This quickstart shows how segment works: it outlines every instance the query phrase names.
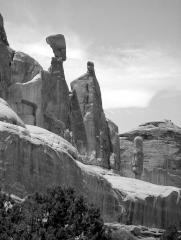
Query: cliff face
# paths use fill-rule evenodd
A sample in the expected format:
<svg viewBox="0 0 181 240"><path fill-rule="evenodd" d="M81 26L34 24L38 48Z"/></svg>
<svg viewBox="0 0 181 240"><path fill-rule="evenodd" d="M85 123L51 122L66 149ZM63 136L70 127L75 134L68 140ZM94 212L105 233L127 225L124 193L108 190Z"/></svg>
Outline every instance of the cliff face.
<svg viewBox="0 0 181 240"><path fill-rule="evenodd" d="M111 143L110 139L108 126L102 106L102 102L100 88L95 75L93 63L88 62L88 70L86 74L73 81L71 84L71 89L76 92L78 99L83 119L86 132L87 142L87 146L88 154L90 157L88 163L102 166L108 168L111 166L109 161L111 152Z"/></svg>
<svg viewBox="0 0 181 240"><path fill-rule="evenodd" d="M0 13L0 97L6 98L7 96L7 90L10 84L11 73L10 68L14 53L12 49L9 48L9 46L4 28L4 23L2 17Z"/></svg>
<svg viewBox="0 0 181 240"><path fill-rule="evenodd" d="M141 177L142 180L151 182L156 184L178 186L176 187L181 187L181 129L169 121L165 121L161 122L152 122L141 125L137 129L120 135L121 162L121 173L123 176L134 177L131 168L131 164L133 157L134 148L133 147L133 139L137 136L141 136L143 139L143 150L144 156L143 169L143 173Z"/></svg>
<svg viewBox="0 0 181 240"><path fill-rule="evenodd" d="M179 228L181 214L180 212L181 202L180 196L181 192L180 189L174 187L160 186L134 179L126 178L120 176L108 170L102 169L101 167L86 165L78 161L78 152L71 144L59 136L37 126L26 125L26 128L0 121L0 172L1 186L2 190L16 195L20 197L24 197L29 193L36 191L44 191L47 187L56 185L67 186L71 186L75 188L77 192L84 194L88 201L93 203L101 209L102 216L106 222L120 222L128 224L135 224L162 228L167 226L174 221Z"/></svg>

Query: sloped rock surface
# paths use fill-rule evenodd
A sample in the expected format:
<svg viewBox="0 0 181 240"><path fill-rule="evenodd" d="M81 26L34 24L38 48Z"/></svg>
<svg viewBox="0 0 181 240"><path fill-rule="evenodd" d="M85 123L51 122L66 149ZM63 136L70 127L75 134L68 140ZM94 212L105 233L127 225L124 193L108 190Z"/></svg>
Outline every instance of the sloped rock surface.
<svg viewBox="0 0 181 240"><path fill-rule="evenodd" d="M110 162L109 162L111 150L111 143L110 139L108 126L102 106L102 102L100 88L94 72L94 67L93 63L88 62L87 66L88 68L87 73L75 80L71 84L71 89L76 92L78 99L82 115L84 121L84 125L86 130L87 144L88 155L90 156L88 163L102 166L108 168L110 167Z"/></svg>
<svg viewBox="0 0 181 240"><path fill-rule="evenodd" d="M172 222L175 222L178 227L181 215L180 208L181 208L180 189L174 187L160 186L134 179L126 178L120 176L110 171L97 166L86 165L76 160L79 156L77 150L68 142L59 136L39 127L28 125L24 128L8 123L0 121L0 170L1 186L2 190L18 196L23 197L35 191L44 191L48 186L57 185L74 187L77 191L85 196L89 202L93 202L96 206L100 208L105 222L122 222L128 224L140 224L144 225L164 228Z"/></svg>
<svg viewBox="0 0 181 240"><path fill-rule="evenodd" d="M181 128L178 127L171 122L172 121L164 121L156 122L151 122L141 125L137 129L120 135L121 164L121 175L129 177L134 177L131 168L131 164L133 157L134 148L133 143L133 139L137 136L141 136L143 139L143 150L144 156L143 169L143 173L141 177L142 180L151 182L156 184L165 185L170 185L174 186L181 187Z"/></svg>
<svg viewBox="0 0 181 240"><path fill-rule="evenodd" d="M10 107L1 97L0 100L0 121L5 122L6 122L20 126L25 127L25 125L21 119L19 117Z"/></svg>

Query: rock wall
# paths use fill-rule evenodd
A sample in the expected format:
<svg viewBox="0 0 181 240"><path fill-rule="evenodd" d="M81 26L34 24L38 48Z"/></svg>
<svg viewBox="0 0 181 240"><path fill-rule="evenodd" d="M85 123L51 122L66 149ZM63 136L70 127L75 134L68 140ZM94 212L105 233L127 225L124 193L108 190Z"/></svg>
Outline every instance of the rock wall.
<svg viewBox="0 0 181 240"><path fill-rule="evenodd" d="M102 102L100 88L95 75L93 62L88 62L87 66L88 68L87 73L75 80L71 84L71 89L76 92L78 99L82 115L84 122L85 129L86 129L87 145L88 155L91 157L88 159L88 163L102 166L108 168L111 166L109 161L111 152L111 143L110 139L108 126L102 106Z"/></svg>
<svg viewBox="0 0 181 240"><path fill-rule="evenodd" d="M133 158L134 151L133 140L136 136L141 136L143 139L143 152L144 156L143 169L143 173L141 177L142 180L162 185L169 185L174 186L181 187L181 129L169 121L162 121L158 122L152 122L141 125L136 129L134 130L120 135L121 166L121 175L128 177L134 177L131 167L131 162Z"/></svg>
<svg viewBox="0 0 181 240"><path fill-rule="evenodd" d="M16 195L21 198L35 191L43 191L48 187L58 185L65 186L71 186L75 188L77 192L82 194L86 197L88 201L93 203L101 209L101 214L106 222L121 222L127 224L143 225L147 226L165 228L171 223L175 222L178 227L180 227L181 209L180 189L174 187L160 186L134 179L122 177L110 171L97 166L86 165L78 161L78 152L72 145L59 136L37 126L26 125L26 128L0 121L0 181L2 190Z"/></svg>

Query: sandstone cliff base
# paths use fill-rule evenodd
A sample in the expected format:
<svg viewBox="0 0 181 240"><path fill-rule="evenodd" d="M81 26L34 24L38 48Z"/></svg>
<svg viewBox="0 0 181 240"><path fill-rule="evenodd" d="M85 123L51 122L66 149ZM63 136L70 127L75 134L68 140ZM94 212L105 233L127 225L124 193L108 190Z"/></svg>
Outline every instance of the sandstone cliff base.
<svg viewBox="0 0 181 240"><path fill-rule="evenodd" d="M174 223L180 228L181 211L181 201L180 196L181 190L175 187L161 186L135 179L122 177L116 174L111 170L107 170L97 166L86 165L80 162L78 151L68 142L61 137L44 129L35 126L27 125L24 127L14 124L8 122L0 121L0 170L1 186L2 190L16 195L22 198L35 191L44 191L47 187L55 185L68 186L74 187L76 191L84 195L89 202L93 202L100 209L105 222L120 222L128 224L143 225L151 227L166 228L170 223Z"/></svg>

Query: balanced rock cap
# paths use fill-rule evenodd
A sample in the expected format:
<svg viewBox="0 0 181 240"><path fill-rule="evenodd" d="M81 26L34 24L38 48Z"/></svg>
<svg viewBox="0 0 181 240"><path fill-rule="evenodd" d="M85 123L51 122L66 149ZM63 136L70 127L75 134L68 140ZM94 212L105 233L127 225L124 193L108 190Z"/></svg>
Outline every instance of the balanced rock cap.
<svg viewBox="0 0 181 240"><path fill-rule="evenodd" d="M46 42L49 44L53 51L55 55L55 57L61 58L59 57L61 57L64 62L66 59L66 44L64 35L60 34L55 34L57 35L51 35L46 38Z"/></svg>

